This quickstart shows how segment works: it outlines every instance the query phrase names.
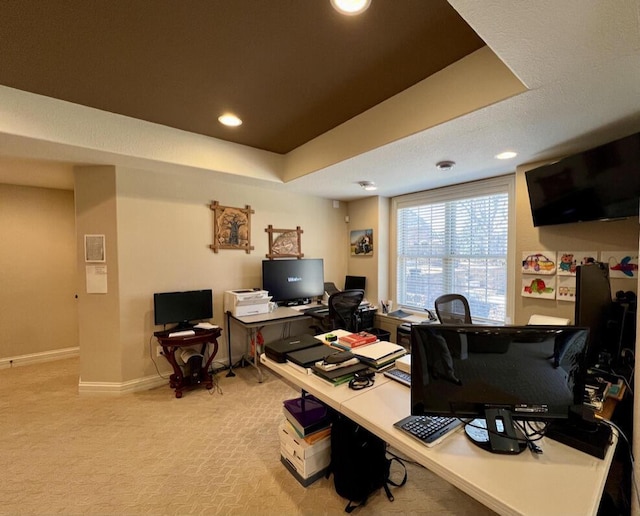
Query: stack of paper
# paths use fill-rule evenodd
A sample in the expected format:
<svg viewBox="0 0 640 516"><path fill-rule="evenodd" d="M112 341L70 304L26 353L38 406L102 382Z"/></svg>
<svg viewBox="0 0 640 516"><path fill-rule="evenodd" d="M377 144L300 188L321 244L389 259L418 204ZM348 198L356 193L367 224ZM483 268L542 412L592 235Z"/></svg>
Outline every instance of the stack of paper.
<svg viewBox="0 0 640 516"><path fill-rule="evenodd" d="M400 345L384 341L381 341L359 347L351 351L360 361L366 364L371 368L379 370L394 364L395 360L407 353L406 349Z"/></svg>

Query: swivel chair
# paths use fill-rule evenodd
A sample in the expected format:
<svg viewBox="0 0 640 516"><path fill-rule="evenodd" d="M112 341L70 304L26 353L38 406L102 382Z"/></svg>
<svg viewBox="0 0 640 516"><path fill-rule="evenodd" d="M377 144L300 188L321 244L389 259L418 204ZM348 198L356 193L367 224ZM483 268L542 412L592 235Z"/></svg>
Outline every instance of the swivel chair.
<svg viewBox="0 0 640 516"><path fill-rule="evenodd" d="M435 307L437 316L442 324L473 324L472 321L468 300L461 294L445 294L438 297L435 301Z"/></svg>
<svg viewBox="0 0 640 516"><path fill-rule="evenodd" d="M320 329L321 333L341 329L351 332L359 332L359 322L358 309L364 297L364 290L357 289L340 291L330 295L328 301L329 312L321 321L321 328L313 327L317 330Z"/></svg>

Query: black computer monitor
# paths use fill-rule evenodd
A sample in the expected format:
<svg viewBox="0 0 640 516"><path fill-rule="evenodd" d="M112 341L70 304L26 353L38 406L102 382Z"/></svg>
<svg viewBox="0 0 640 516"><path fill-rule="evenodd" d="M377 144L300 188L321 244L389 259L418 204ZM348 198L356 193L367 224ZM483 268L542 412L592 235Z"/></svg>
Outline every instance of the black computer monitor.
<svg viewBox="0 0 640 516"><path fill-rule="evenodd" d="M272 297L272 301L282 305L306 304L310 302L313 298L324 294L323 259L284 259L280 260L262 260L262 286Z"/></svg>
<svg viewBox="0 0 640 516"><path fill-rule="evenodd" d="M344 290L351 290L356 289L361 290L365 290L366 284L366 276L358 276L346 275L345 280Z"/></svg>
<svg viewBox="0 0 640 516"><path fill-rule="evenodd" d="M425 325L412 325L411 396L411 413L415 415L446 416L475 421L465 427L468 437L477 445L497 453L518 453L526 449L526 441L514 421L568 419L573 411L582 406L586 371L585 356L589 329L572 326L491 326L469 325Z"/></svg>
<svg viewBox="0 0 640 516"><path fill-rule="evenodd" d="M574 324L590 328L590 341L588 361L591 367L603 360L609 360L617 350L618 339L608 331L608 323L612 315L613 304L611 290L608 265L600 262L578 266L576 270L576 295ZM599 357L603 352L609 354L609 358Z"/></svg>
<svg viewBox="0 0 640 516"><path fill-rule="evenodd" d="M194 321L199 321L213 318L213 312L212 289L189 291L154 293L154 319L155 325L177 324L180 328L188 328L192 326Z"/></svg>

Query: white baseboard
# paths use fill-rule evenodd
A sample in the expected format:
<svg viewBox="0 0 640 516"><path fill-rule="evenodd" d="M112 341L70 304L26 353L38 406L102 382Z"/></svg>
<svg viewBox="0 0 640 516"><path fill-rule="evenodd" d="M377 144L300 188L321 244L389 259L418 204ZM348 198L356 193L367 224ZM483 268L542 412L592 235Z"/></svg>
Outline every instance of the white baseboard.
<svg viewBox="0 0 640 516"><path fill-rule="evenodd" d="M84 382L80 378L79 385L79 393L84 394L119 394L135 392L147 390L161 386L169 386L168 375L171 373L167 373L167 378L162 378L156 375L136 379L120 383L114 382Z"/></svg>
<svg viewBox="0 0 640 516"><path fill-rule="evenodd" d="M72 347L70 348L65 348L49 351L29 354L17 356L0 358L0 369L4 369L21 365L29 365L74 357L79 355L79 347Z"/></svg>
<svg viewBox="0 0 640 516"><path fill-rule="evenodd" d="M117 394L128 393L147 390L162 386L168 386L169 382L168 377L172 372L166 371L166 378L154 375L123 382L84 382L80 378L79 385L79 393L86 394ZM79 347L73 347L44 352L11 357L0 358L0 369L5 369L22 365L29 365L74 357L79 356ZM214 360L214 362L226 363L224 357L222 361ZM238 361L242 357L238 357Z"/></svg>

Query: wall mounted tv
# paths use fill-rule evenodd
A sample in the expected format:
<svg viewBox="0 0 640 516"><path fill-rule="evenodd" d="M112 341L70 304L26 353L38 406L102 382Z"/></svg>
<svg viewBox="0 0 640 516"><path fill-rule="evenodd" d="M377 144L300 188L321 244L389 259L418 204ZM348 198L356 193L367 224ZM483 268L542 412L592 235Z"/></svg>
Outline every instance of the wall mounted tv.
<svg viewBox="0 0 640 516"><path fill-rule="evenodd" d="M525 173L534 225L541 226L599 220L607 220L638 216L639 212L640 178L640 132L566 158L554 163L530 170Z"/></svg>
<svg viewBox="0 0 640 516"><path fill-rule="evenodd" d="M324 291L323 259L284 259L282 260L262 260L262 277L263 289L269 292L273 301L283 305L291 305L309 303L312 298L323 295Z"/></svg>

